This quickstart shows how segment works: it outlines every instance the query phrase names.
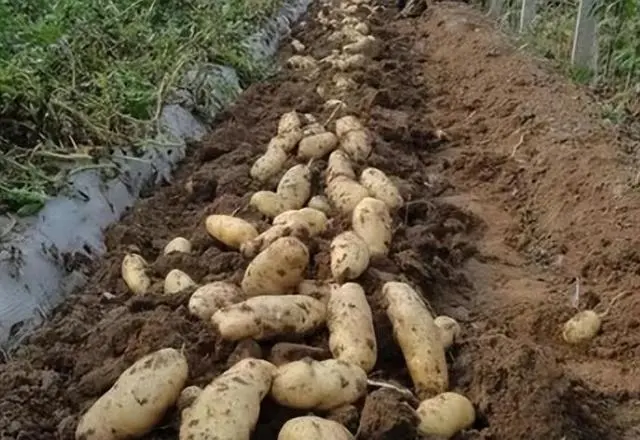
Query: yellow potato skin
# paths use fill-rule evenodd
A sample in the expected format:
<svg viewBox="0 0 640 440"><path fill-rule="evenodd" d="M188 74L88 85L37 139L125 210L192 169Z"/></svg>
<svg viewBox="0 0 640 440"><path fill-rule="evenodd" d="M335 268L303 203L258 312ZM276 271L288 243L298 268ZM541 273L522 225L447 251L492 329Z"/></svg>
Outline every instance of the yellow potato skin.
<svg viewBox="0 0 640 440"><path fill-rule="evenodd" d="M247 267L241 284L241 288L247 296L270 295L281 295L293 291L304 278L310 259L308 248L297 238L293 237L280 237L255 257Z"/></svg>
<svg viewBox="0 0 640 440"><path fill-rule="evenodd" d="M292 209L290 202L285 199L278 194L271 191L258 191L253 194L250 200L250 206L258 210L262 214L267 217L273 218L286 211Z"/></svg>
<svg viewBox="0 0 640 440"><path fill-rule="evenodd" d="M258 420L261 402L270 389L276 367L264 360L248 358L240 361L205 387L190 407L184 410L180 427L179 440L249 440Z"/></svg>
<svg viewBox="0 0 640 440"><path fill-rule="evenodd" d="M196 285L189 275L182 271L178 269L172 269L167 275L165 279L164 286L164 295L170 295L178 293L188 288Z"/></svg>
<svg viewBox="0 0 640 440"><path fill-rule="evenodd" d="M192 248L191 242L185 238L181 237L176 237L168 243L165 247L163 251L164 254L167 255L174 252L190 253Z"/></svg>
<svg viewBox="0 0 640 440"><path fill-rule="evenodd" d="M242 301L246 299L244 292L239 287L234 284L222 281L217 281L203 285L199 288L191 295L188 305L189 312L205 321L209 321L211 317L217 310Z"/></svg>
<svg viewBox="0 0 640 440"><path fill-rule="evenodd" d="M393 327L394 336L403 353L409 372L416 390L416 395L421 399L425 399L446 391L448 387L448 371L444 348L440 339L439 330L435 324L433 318L418 293L408 284L400 282L388 282L383 285L382 293L388 305L386 311Z"/></svg>
<svg viewBox="0 0 640 440"><path fill-rule="evenodd" d="M307 225L312 237L326 232L328 220L325 213L317 209L309 207L296 210L288 210L275 217L273 220L273 225L287 225L291 223L301 223Z"/></svg>
<svg viewBox="0 0 640 440"><path fill-rule="evenodd" d="M459 432L472 426L476 418L474 406L465 396L452 392L445 392L434 397L421 402L416 412L421 420L417 430L424 435L434 435L440 438L449 439Z"/></svg>
<svg viewBox="0 0 640 440"><path fill-rule="evenodd" d="M142 295L146 293L151 285L151 281L146 272L147 264L143 257L133 253L125 255L121 267L121 271L122 277L131 292L136 295Z"/></svg>
<svg viewBox="0 0 640 440"><path fill-rule="evenodd" d="M342 176L351 180L356 180L356 175L348 155L344 151L336 150L329 155L325 180L326 180L327 185L337 177Z"/></svg>
<svg viewBox="0 0 640 440"><path fill-rule="evenodd" d="M364 130L364 126L356 116L348 115L340 118L336 120L335 125L335 129L337 137L341 139L349 132L354 131ZM356 32L356 37L360 38L362 36L358 36Z"/></svg>
<svg viewBox="0 0 640 440"><path fill-rule="evenodd" d="M338 176L329 182L326 189L326 193L332 205L338 209L342 213L346 215L350 215L361 200L370 196L368 190L354 180L350 179L345 176Z"/></svg>
<svg viewBox="0 0 640 440"><path fill-rule="evenodd" d="M285 163L287 158L287 153L283 147L287 147L289 141L286 139L278 138L274 138L270 143L265 153L256 160L250 170L250 175L252 178L261 182L265 182L275 175L281 170Z"/></svg>
<svg viewBox="0 0 640 440"><path fill-rule="evenodd" d="M370 167L362 171L360 178L360 182L370 193L372 197L382 201L386 204L390 211L394 211L403 206L404 201L400 194L398 189L385 173L378 169Z"/></svg>
<svg viewBox="0 0 640 440"><path fill-rule="evenodd" d="M294 110L289 112L284 113L280 118L278 125L277 131L279 135L296 130L301 128L302 122L298 113Z"/></svg>
<svg viewBox="0 0 640 440"><path fill-rule="evenodd" d="M322 132L324 133L314 134L303 138L299 143L297 157L301 160L319 159L327 155L337 148L338 144L338 139L334 133L330 132Z"/></svg>
<svg viewBox="0 0 640 440"><path fill-rule="evenodd" d="M365 130L348 131L340 140L340 149L346 152L353 161L358 162L363 162L370 156L372 149L371 139ZM359 57L357 54L350 57L350 59Z"/></svg>
<svg viewBox="0 0 640 440"><path fill-rule="evenodd" d="M356 279L365 272L369 265L370 260L369 249L366 243L356 234L352 231L345 231L334 238L330 246L330 270L335 281L340 282Z"/></svg>
<svg viewBox="0 0 640 440"><path fill-rule="evenodd" d="M205 223L206 229L209 234L224 244L234 249L239 249L243 243L258 236L258 231L252 224L242 219L228 215L211 215L206 218Z"/></svg>
<svg viewBox="0 0 640 440"><path fill-rule="evenodd" d="M344 426L337 422L314 416L303 416L288 420L282 427L278 435L277 440L354 440L355 438Z"/></svg>
<svg viewBox="0 0 640 440"><path fill-rule="evenodd" d="M358 366L368 373L373 369L377 359L377 345L372 312L363 289L358 283L346 283L331 292L327 308L327 325L329 332L329 346L333 357Z"/></svg>
<svg viewBox="0 0 640 440"><path fill-rule="evenodd" d="M377 258L388 254L392 239L392 219L388 209L384 202L374 198L366 197L360 201L353 211L352 216L352 227L354 232L368 245L370 258Z"/></svg>
<svg viewBox="0 0 640 440"><path fill-rule="evenodd" d="M311 170L305 165L299 164L290 168L282 177L277 187L276 192L278 195L288 202L289 206L294 209L299 209L303 207L311 195Z"/></svg>
<svg viewBox="0 0 640 440"><path fill-rule="evenodd" d="M76 440L126 440L140 437L150 431L163 417L167 409L175 404L186 382L188 375L188 366L186 358L178 351L172 348L166 348L144 356L123 372L112 387L95 402L81 418L75 433Z"/></svg>
<svg viewBox="0 0 640 440"><path fill-rule="evenodd" d="M580 344L591 340L596 336L600 329L602 320L599 314L591 310L585 310L578 313L565 323L562 335L565 342L572 344Z"/></svg>

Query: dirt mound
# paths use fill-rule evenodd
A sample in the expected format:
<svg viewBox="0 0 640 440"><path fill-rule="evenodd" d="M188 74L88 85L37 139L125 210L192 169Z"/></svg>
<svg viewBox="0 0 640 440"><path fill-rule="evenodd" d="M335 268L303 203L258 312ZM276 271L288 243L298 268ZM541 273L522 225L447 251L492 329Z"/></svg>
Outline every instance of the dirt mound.
<svg viewBox="0 0 640 440"><path fill-rule="evenodd" d="M451 388L471 398L479 415L474 428L458 435L458 439L632 439L640 426L640 382L634 369L640 367L639 300L632 295L624 298L605 320L602 332L587 348L568 348L560 339L560 325L574 312L568 303L575 275L582 276L581 305L603 307L615 293L639 285L634 246L638 228L633 224L638 198L613 183L626 181L607 128L599 127L584 110L594 108L583 93L543 70L509 46L480 15L463 5L437 4L419 18L396 20L394 9L359 10L383 45L379 57L351 77L356 83L340 95L350 111L358 115L374 135L374 152L368 163L394 177L407 203L394 219L397 228L389 258L374 262L361 279L373 309L380 356L372 377L410 385L405 365L378 297L382 282L400 277L419 287L433 310L456 318L463 325L463 338L449 354ZM153 292L160 292L165 274L178 267L199 283L220 280L240 281L247 261L208 236L203 226L206 215L235 212L263 227L267 224L247 206L252 192L261 188L249 178L249 168L275 132L279 115L294 108L326 121L332 112L316 92L334 87L334 74L323 68L313 76L288 71L249 88L237 104L219 118L215 130L202 145L195 145L172 185L158 190L107 231L108 254L96 264L90 284L58 309L48 325L31 335L9 363L0 364L0 437L11 439L72 439L78 416L138 357L163 347L183 348L190 365L189 385L205 385L233 362L249 354L287 358L299 352L263 343L260 348L223 343L185 308L190 292L168 297L131 298L119 274L123 254L137 248L152 265ZM382 389L356 405L327 415L356 432L359 417L367 421L360 434L362 439L412 438L410 404ZM253 439L274 440L283 422L301 413L282 408L266 398ZM328 55L327 32L312 19L320 11L313 9L304 26L293 32L317 59ZM179 417L174 411L145 440L176 439ZM327 277L327 245L336 229L320 238L313 266L317 278ZM162 256L163 245L176 236L188 237L193 243L193 254ZM298 342L326 349L325 331ZM618 188L618 199L606 192Z"/></svg>

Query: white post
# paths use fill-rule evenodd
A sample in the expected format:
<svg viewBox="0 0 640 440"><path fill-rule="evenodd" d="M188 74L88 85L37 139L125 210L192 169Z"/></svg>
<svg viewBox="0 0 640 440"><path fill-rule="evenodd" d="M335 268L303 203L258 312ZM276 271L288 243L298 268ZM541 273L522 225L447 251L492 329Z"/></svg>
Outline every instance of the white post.
<svg viewBox="0 0 640 440"><path fill-rule="evenodd" d="M519 31L521 33L527 32L532 23L535 18L537 10L537 0L522 0L522 5L520 18Z"/></svg>
<svg viewBox="0 0 640 440"><path fill-rule="evenodd" d="M580 0L578 15L576 23L571 61L576 66L588 69L595 73L597 69L598 53L597 28L596 17L589 13L594 9L595 0Z"/></svg>

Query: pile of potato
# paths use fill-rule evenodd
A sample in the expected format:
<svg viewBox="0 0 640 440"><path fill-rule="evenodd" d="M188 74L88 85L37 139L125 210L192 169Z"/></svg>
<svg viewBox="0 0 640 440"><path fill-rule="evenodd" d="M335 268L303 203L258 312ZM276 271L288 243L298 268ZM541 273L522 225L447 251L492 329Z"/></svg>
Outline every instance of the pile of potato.
<svg viewBox="0 0 640 440"><path fill-rule="evenodd" d="M268 395L279 405L315 413L286 421L279 434L279 440L355 439L347 427L322 417L330 411L362 400L373 383L367 377L376 367L378 351L372 311L367 294L358 281L373 260L389 254L393 237L393 218L405 202L390 176L365 164L372 151L371 135L359 118L349 114L336 120L331 131L310 115L300 115L295 110L281 115L276 133L249 171L252 178L265 188L252 194L250 206L272 222L265 231L239 216L218 214L207 217L204 226L210 235L225 246L241 253L248 263L241 282L218 281L199 286L185 272L175 269L166 276L163 293L170 296L189 288L195 289L188 302L189 313L208 323L219 337L228 341L252 340L262 342L301 338L327 328L331 359L319 360L308 358L275 364L258 358L242 359L202 389L193 385L185 388L189 374L185 355L169 347L145 356L125 371L111 388L91 406L78 423L76 440L119 440L139 437L152 430L170 408L177 407L181 412L180 440L249 440L259 418L261 402ZM419 293L407 283L392 280L381 286L387 314L412 379L413 391L421 402L415 410L419 433L449 438L474 424L475 408L465 396L448 391L449 381L445 352L459 337L460 327L454 319L442 315L434 319ZM348 17L343 19L340 34L349 41L335 60L337 69L343 70L350 57L360 54L371 57L375 37L355 38L368 35L368 25ZM151 282L144 257L131 253L122 261L122 278L134 295L150 294ZM330 240L330 279L314 279L310 273L314 240ZM328 160L321 177L323 191L313 194L314 160ZM191 242L179 236L166 245L164 252L191 252ZM349 219L350 228L329 236L331 218ZM338 11L343 15L364 1L354 1ZM298 163L285 170L293 158Z"/></svg>

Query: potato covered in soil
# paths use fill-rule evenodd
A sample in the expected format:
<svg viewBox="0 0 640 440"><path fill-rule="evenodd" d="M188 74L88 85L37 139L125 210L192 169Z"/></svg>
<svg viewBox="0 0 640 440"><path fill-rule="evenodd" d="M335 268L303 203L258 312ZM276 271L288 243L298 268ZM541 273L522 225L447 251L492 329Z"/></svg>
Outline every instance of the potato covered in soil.
<svg viewBox="0 0 640 440"><path fill-rule="evenodd" d="M431 314L420 296L412 287L405 283L392 281L384 284L382 293L388 305L386 311L393 327L394 336L403 353L409 372L415 387L417 396L422 399L428 398L444 392L448 387L448 372L444 348L440 339L439 331Z"/></svg>
<svg viewBox="0 0 640 440"><path fill-rule="evenodd" d="M404 203L404 201L400 194L399 190L387 175L379 169L370 167L362 171L360 178L360 183L368 190L371 196L385 203L390 211L394 211L400 208Z"/></svg>
<svg viewBox="0 0 640 440"><path fill-rule="evenodd" d="M371 140L368 133L364 130L348 131L340 140L340 149L346 152L353 161L358 162L364 162L369 156L371 154L372 148Z"/></svg>
<svg viewBox="0 0 640 440"><path fill-rule="evenodd" d="M131 292L136 295L142 295L146 293L151 285L151 281L146 272L148 266L147 263L143 257L134 253L126 254L122 262L121 269L122 278Z"/></svg>
<svg viewBox="0 0 640 440"><path fill-rule="evenodd" d="M295 237L304 240L308 239L311 235L309 228L305 223L295 221L291 221L285 224L278 224L271 227L254 239L244 243L239 250L245 258L252 259L278 239L284 237Z"/></svg>
<svg viewBox="0 0 640 440"><path fill-rule="evenodd" d="M284 113L280 118L278 124L277 132L279 135L293 131L302 128L302 122L297 112L294 110L289 112Z"/></svg>
<svg viewBox="0 0 640 440"><path fill-rule="evenodd" d="M369 249L365 241L352 231L345 231L334 238L330 246L330 269L333 277L337 282L341 282L358 278L368 268L370 260Z"/></svg>
<svg viewBox="0 0 640 440"><path fill-rule="evenodd" d="M368 190L357 182L344 176L338 176L327 183L326 193L333 206L334 206L342 213L346 215L350 215L358 203L365 198L370 197Z"/></svg>
<svg viewBox="0 0 640 440"><path fill-rule="evenodd" d="M356 175L350 160L347 154L340 150L336 150L329 156L325 180L327 184L332 181L338 176L342 176L351 180L355 180Z"/></svg>
<svg viewBox="0 0 640 440"><path fill-rule="evenodd" d="M181 237L176 237L167 244L163 251L164 256L174 252L186 253L190 253L192 249L191 242L185 238Z"/></svg>
<svg viewBox="0 0 640 440"><path fill-rule="evenodd" d="M303 138L299 143L297 157L301 160L319 159L327 155L337 148L338 142L336 135L331 132L322 132L324 133L314 134Z"/></svg>
<svg viewBox="0 0 640 440"><path fill-rule="evenodd" d="M273 225L288 225L292 223L300 223L306 225L312 236L316 236L325 232L327 228L328 219L325 213L317 209L309 207L296 210L289 210L282 213L273 219Z"/></svg>
<svg viewBox="0 0 640 440"><path fill-rule="evenodd" d="M325 196L320 195L316 195L311 198L308 203L307 207L323 212L325 214L329 214L331 211L331 206L328 200Z"/></svg>
<svg viewBox="0 0 640 440"><path fill-rule="evenodd" d="M452 392L445 392L432 398L427 399L420 403L417 412L420 419L418 430L422 435L434 435L442 438L449 439L459 432L472 426L476 418L474 406L465 396Z"/></svg>
<svg viewBox="0 0 640 440"><path fill-rule="evenodd" d="M377 346L372 313L363 288L359 284L353 283L347 283L332 292L327 308L327 325L329 332L329 346L333 357L358 366L368 373L373 369L377 359Z"/></svg>
<svg viewBox="0 0 640 440"><path fill-rule="evenodd" d="M305 335L321 327L326 322L326 306L321 302L311 297L296 295L271 295L267 296L257 296L219 310L213 314L211 321L223 339L233 341L249 338L257 340L265 340L280 336L294 335L296 336Z"/></svg>
<svg viewBox="0 0 640 440"><path fill-rule="evenodd" d="M179 437L180 440L249 440L258 420L262 400L269 391L275 370L275 366L266 361L248 358L240 361L205 387L192 405L183 411Z"/></svg>
<svg viewBox="0 0 640 440"><path fill-rule="evenodd" d="M206 218L205 223L207 232L213 237L227 246L236 250L240 248L242 244L249 240L256 238L259 235L257 229L250 223L240 218L227 215L211 215Z"/></svg>
<svg viewBox="0 0 640 440"><path fill-rule="evenodd" d="M234 284L222 281L217 281L203 285L198 288L191 296L188 305L189 312L205 321L209 321L211 317L217 310L242 301L246 299L244 292L239 287Z"/></svg>
<svg viewBox="0 0 640 440"><path fill-rule="evenodd" d="M439 316L434 319L434 324L438 327L441 341L445 350L450 348L454 344L455 340L459 338L461 332L461 328L457 321L450 317L442 315L444 316Z"/></svg>
<svg viewBox="0 0 640 440"><path fill-rule="evenodd" d="M363 36L356 41L352 43L347 44L343 46L343 52L346 54L361 54L367 57L374 58L379 55L381 47L380 43L375 37L371 36Z"/></svg>
<svg viewBox="0 0 640 440"><path fill-rule="evenodd" d="M306 126L302 131L302 136L305 138L311 136L320 134L325 133L327 132L326 128L321 124L317 122L313 122Z"/></svg>
<svg viewBox="0 0 640 440"><path fill-rule="evenodd" d="M384 202L374 198L368 197L360 201L353 211L352 216L352 227L354 232L368 245L370 258L375 258L387 255L392 238L392 220L388 209Z"/></svg>
<svg viewBox="0 0 640 440"><path fill-rule="evenodd" d="M277 174L281 170L285 163L287 158L287 152L283 147L287 146L288 142L283 142L282 138L273 138L277 141L272 140L265 153L256 160L250 170L250 175L252 178L261 182L265 182ZM278 141L278 144L273 143Z"/></svg>
<svg viewBox="0 0 640 440"><path fill-rule="evenodd" d="M241 285L242 289L247 296L270 295L281 295L293 291L303 279L310 259L308 248L296 237L283 237L276 240L263 251L259 253L246 269Z"/></svg>
<svg viewBox="0 0 640 440"><path fill-rule="evenodd" d="M178 269L172 269L167 275L164 282L164 294L169 295L176 294L188 288L196 286L196 284L190 276L184 272Z"/></svg>
<svg viewBox="0 0 640 440"><path fill-rule="evenodd" d="M600 330L602 320L600 315L596 312L592 310L585 310L578 313L565 323L562 335L565 342L572 344L579 344L587 342L594 338Z"/></svg>
<svg viewBox="0 0 640 440"><path fill-rule="evenodd" d="M278 194L271 191L258 191L252 195L250 202L250 206L254 208L266 217L272 218L292 208L288 202Z"/></svg>
<svg viewBox="0 0 640 440"><path fill-rule="evenodd" d="M355 438L346 428L339 423L315 416L303 416L288 420L282 427L276 439L281 440L354 440Z"/></svg>
<svg viewBox="0 0 640 440"><path fill-rule="evenodd" d="M307 358L302 360L283 365L277 369L271 391L271 397L282 406L298 409L313 410L328 410L352 403L366 394L367 380L366 373L359 367L340 360L332 359L317 361Z"/></svg>
<svg viewBox="0 0 640 440"><path fill-rule="evenodd" d="M267 145L267 152L271 149L276 150L272 153L277 153L279 158L282 158L278 150L282 150L284 153L288 154L293 151L304 136L302 130L298 128L278 135L272 138ZM281 169L285 162L282 162L279 169L274 174L271 172L263 174L267 179L271 178ZM265 180L257 179L264 182ZM280 159L277 161L280 162ZM274 166L273 170L275 170Z"/></svg>
<svg viewBox="0 0 640 440"><path fill-rule="evenodd" d="M348 115L340 118L336 120L335 125L335 130L337 137L341 139L348 133L352 131L360 131L364 130L364 126L356 116Z"/></svg>
<svg viewBox="0 0 640 440"><path fill-rule="evenodd" d="M161 420L168 409L175 404L188 377L188 366L186 358L178 351L172 348L165 348L144 356L123 372L112 387L96 401L80 419L75 434L76 440L121 440L140 437L155 427Z"/></svg>
<svg viewBox="0 0 640 440"><path fill-rule="evenodd" d="M291 209L299 209L303 207L311 196L311 181L312 175L308 166L302 164L298 164L290 168L281 178L277 187L276 192L281 198L285 200Z"/></svg>

